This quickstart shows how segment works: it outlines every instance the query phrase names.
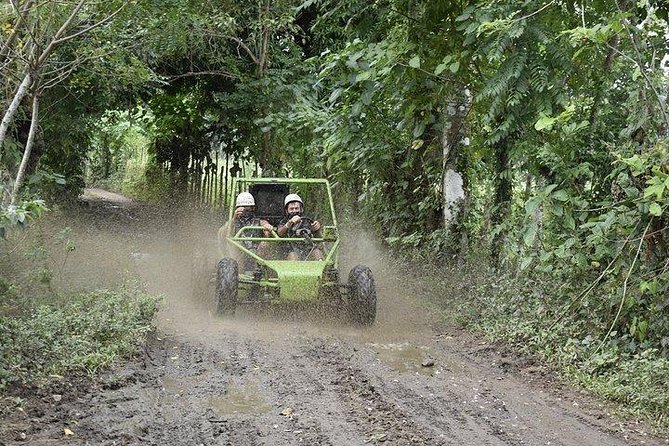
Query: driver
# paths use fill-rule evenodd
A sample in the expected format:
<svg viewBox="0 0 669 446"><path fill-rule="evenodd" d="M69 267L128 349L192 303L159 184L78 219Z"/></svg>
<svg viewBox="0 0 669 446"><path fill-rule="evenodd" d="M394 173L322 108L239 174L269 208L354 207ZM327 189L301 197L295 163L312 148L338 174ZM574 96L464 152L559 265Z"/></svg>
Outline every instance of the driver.
<svg viewBox="0 0 669 446"><path fill-rule="evenodd" d="M284 253L287 260L323 260L323 253L320 247L313 243L310 236L320 238L321 223L313 219L313 221L303 214L303 202L299 195L295 194L288 194L284 200L284 208L286 215L278 227L276 232L280 237L297 238L305 238L305 242L287 242L280 245L286 248ZM305 231L308 235L304 237Z"/></svg>

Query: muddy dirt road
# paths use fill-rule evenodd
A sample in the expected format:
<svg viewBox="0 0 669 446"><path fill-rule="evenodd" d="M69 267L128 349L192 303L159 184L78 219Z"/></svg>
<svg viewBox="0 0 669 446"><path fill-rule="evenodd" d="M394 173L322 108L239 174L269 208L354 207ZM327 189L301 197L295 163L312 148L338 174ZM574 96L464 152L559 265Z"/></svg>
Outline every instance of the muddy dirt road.
<svg viewBox="0 0 669 446"><path fill-rule="evenodd" d="M361 330L300 313L280 320L251 311L241 311L232 321L212 316L205 305L190 298L188 242L165 214L153 219L137 207L116 215L110 227L99 213L88 222L81 219L77 229L91 240L89 248L83 241L77 253L81 261L107 243L117 246L152 292L164 293L167 301L158 317L158 329L139 359L106 374L91 387L79 388L70 382L44 391L40 398L30 404L12 432L25 436L1 440L1 444L61 445L222 445L245 446L321 445L348 446L372 444L403 445L665 445L667 440L646 436L639 425L618 422L609 417L604 406L556 382L549 371L536 362L513 355L462 332L443 326L423 308L432 287L391 265L376 245L362 236L352 244L344 263L366 262L376 273L380 312L375 326ZM119 259L101 259L107 270Z"/></svg>

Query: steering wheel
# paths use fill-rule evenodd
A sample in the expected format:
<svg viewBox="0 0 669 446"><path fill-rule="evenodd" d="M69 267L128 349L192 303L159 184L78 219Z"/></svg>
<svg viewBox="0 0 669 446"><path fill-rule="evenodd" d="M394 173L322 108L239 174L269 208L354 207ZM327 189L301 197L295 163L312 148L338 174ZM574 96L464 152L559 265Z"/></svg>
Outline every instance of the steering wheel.
<svg viewBox="0 0 669 446"><path fill-rule="evenodd" d="M310 218L306 217L302 217L300 222L294 230L297 237L307 238L311 238L313 234L312 235L311 225L314 221Z"/></svg>

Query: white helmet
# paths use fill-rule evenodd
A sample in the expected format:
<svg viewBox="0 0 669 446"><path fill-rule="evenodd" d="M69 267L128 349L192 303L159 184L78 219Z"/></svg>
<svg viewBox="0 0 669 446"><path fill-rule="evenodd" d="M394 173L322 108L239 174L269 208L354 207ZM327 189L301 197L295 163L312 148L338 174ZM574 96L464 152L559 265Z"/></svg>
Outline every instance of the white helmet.
<svg viewBox="0 0 669 446"><path fill-rule="evenodd" d="M284 207L288 205L289 203L294 202L299 202L303 206L303 202L299 195L295 194L290 194L285 197L284 202Z"/></svg>
<svg viewBox="0 0 669 446"><path fill-rule="evenodd" d="M237 196L236 201L236 207L245 206L255 206L255 202L254 198L252 194L248 192L242 192Z"/></svg>

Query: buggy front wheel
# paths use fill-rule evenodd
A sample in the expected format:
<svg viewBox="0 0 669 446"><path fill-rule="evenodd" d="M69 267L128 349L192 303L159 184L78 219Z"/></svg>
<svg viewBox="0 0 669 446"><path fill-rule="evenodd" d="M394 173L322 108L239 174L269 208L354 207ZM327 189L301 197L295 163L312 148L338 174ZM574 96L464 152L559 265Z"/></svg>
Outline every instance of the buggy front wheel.
<svg viewBox="0 0 669 446"><path fill-rule="evenodd" d="M374 322L376 315L376 295L374 278L370 269L363 265L358 265L351 269L348 279L348 306L349 318L353 323L361 325L370 325Z"/></svg>

